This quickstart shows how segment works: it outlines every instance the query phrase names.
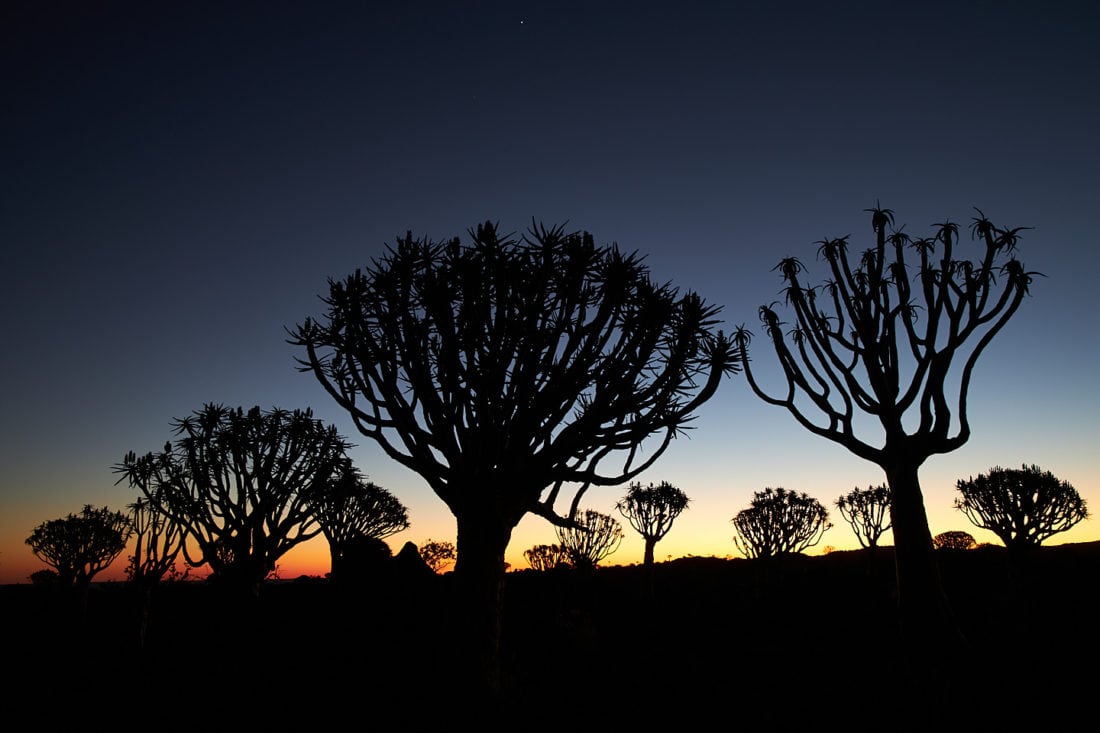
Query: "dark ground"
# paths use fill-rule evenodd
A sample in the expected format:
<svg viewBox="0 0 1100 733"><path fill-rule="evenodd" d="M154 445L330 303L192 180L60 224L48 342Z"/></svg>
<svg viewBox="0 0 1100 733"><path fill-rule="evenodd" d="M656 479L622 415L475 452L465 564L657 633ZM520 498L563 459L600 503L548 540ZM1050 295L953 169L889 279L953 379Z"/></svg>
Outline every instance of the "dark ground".
<svg viewBox="0 0 1100 733"><path fill-rule="evenodd" d="M57 723L100 723L118 728L210 729L262 725L274 730L331 728L423 730L441 723L483 730L801 730L805 728L987 730L1055 729L1096 723L1100 657L1100 547L1100 542L1043 547L1028 569L1010 568L1003 547L939 552L943 582L968 643L963 658L931 678L915 673L899 651L892 548L881 548L875 559L860 551L794 557L773 565L743 559L687 558L656 565L652 588L640 566L601 568L588 577L570 571L509 573L506 591L504 645L507 701L493 719L479 717L448 695L463 681L453 659L449 615L450 576L394 581L348 591L316 577L266 585L259 600L245 606L228 602L204 582L165 584L155 590L144 645L139 640L139 598L122 582L93 586L84 613L56 589L26 585L0 586L7 678L4 707Z"/></svg>

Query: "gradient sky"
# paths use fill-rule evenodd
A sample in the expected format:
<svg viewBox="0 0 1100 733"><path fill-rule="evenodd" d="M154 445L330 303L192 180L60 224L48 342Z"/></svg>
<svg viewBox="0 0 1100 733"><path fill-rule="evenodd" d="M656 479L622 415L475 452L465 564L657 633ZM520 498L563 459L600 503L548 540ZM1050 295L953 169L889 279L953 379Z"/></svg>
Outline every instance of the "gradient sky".
<svg viewBox="0 0 1100 733"><path fill-rule="evenodd" d="M463 2L4 3L0 25L4 95L0 227L6 344L0 366L0 583L24 582L43 565L23 542L36 525L91 505L122 509L137 497L110 470L127 452L156 450L170 437L170 422L209 403L311 409L358 446L352 453L361 471L405 502L413 526L388 540L395 552L405 541L454 540L454 518L423 482L359 435L310 375L297 372L284 329L321 312L327 280L361 268L405 231L438 239L456 236L486 219L521 233L535 220L592 232L598 241L645 253L654 276L722 306L726 329L757 324L757 307L779 298L778 260L796 255L819 274L815 241L850 234L855 252L873 242L866 209L881 201L912 236L931 234L933 222L956 221L965 233L977 206L1000 227L1026 226L1018 256L1038 277L1020 311L979 362L970 402L973 436L963 449L927 460L921 474L932 533L958 529L996 543L952 506L956 481L1002 466L1037 465L1068 481L1100 513L1100 413L1096 217L1100 209L1100 11L1090 2L813 3ZM656 556L734 556L732 517L766 486L807 492L827 506L835 526L811 552L859 546L832 503L850 490L883 483L881 469L800 428L788 412L763 404L735 374L700 413L690 438L676 441L642 481L669 481L690 495L691 505L656 548ZM327 544L320 538L282 558L283 578L328 571ZM550 524L530 516L515 530L506 560L524 568L523 549L557 540ZM640 562L642 538L624 523L625 539L608 564ZM611 514L626 486L590 490L585 506ZM1100 520L1089 519L1048 544L1100 540ZM756 339L755 368L779 370L762 339ZM97 579L122 578L123 558Z"/></svg>

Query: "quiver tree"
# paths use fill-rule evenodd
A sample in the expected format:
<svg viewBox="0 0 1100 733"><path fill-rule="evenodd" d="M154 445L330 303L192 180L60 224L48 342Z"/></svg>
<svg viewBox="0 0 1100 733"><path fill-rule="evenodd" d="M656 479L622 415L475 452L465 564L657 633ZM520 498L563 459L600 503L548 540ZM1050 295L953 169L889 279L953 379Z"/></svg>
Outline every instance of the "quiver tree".
<svg viewBox="0 0 1100 733"><path fill-rule="evenodd" d="M890 529L889 513L890 501L890 494L888 485L880 485L864 489L854 488L851 492L838 498L835 504L842 517L852 528L861 547L871 550L877 548L879 539L886 530Z"/></svg>
<svg viewBox="0 0 1100 733"><path fill-rule="evenodd" d="M363 478L359 472L349 465L344 472L316 502L315 515L330 548L332 580L340 581L343 576L343 567L351 547L362 545L364 540L380 540L410 528L408 510L397 497L382 487Z"/></svg>
<svg viewBox="0 0 1100 733"><path fill-rule="evenodd" d="M731 520L736 530L733 540L736 547L747 558L771 558L801 553L819 542L825 531L832 527L827 510L818 500L806 494L779 488L769 488L755 493L749 507L741 511Z"/></svg>
<svg viewBox="0 0 1100 733"><path fill-rule="evenodd" d="M25 541L37 558L55 570L59 584L79 589L83 594L97 574L111 565L125 549L133 531L130 517L125 513L111 510L107 507L96 508L85 504L80 513L71 513L65 517L44 522L33 529L31 534Z"/></svg>
<svg viewBox="0 0 1100 733"><path fill-rule="evenodd" d="M134 535L134 551L126 571L129 581L138 591L140 597L138 643L144 645L148 629L153 589L165 575L171 575L176 571L175 561L182 549L184 534L181 527L166 514L160 511L158 505L141 496L128 506Z"/></svg>
<svg viewBox="0 0 1100 733"><path fill-rule="evenodd" d="M1013 556L1038 547L1052 535L1068 530L1089 516L1086 503L1073 486L1035 465L1024 465L1019 469L992 468L985 474L957 481L956 487L962 496L955 499L954 506L961 511L977 526L992 531L1005 545Z"/></svg>
<svg viewBox="0 0 1100 733"><path fill-rule="evenodd" d="M615 552L621 544L624 534L620 523L612 516L589 509L578 513L573 524L569 526L557 526L556 530L561 548L573 568L583 571L590 571L598 567L599 562Z"/></svg>
<svg viewBox="0 0 1100 733"><path fill-rule="evenodd" d="M459 622L470 626L456 634L476 646L466 657L483 668L464 677L494 694L500 691L499 649L506 550L514 527L530 512L558 526L571 526L581 498L591 486L613 486L630 480L653 464L737 365L731 342L715 328L719 308L708 305L696 294L654 282L640 256L596 244L591 235L535 226L523 237L502 234L488 221L469 232L471 242L419 240L408 233L367 269L329 283L325 317L307 320L290 332L290 342L305 351L299 363L350 416L359 431L379 444L388 456L422 476L457 519L457 554L454 573L459 590Z"/></svg>
<svg viewBox="0 0 1100 733"><path fill-rule="evenodd" d="M175 568L175 561L182 549L184 533L180 525L173 521L169 515L159 510L159 505L141 496L129 506L134 538L134 554L130 559L126 572L128 579L138 588L147 589L157 584L166 574L170 574Z"/></svg>
<svg viewBox="0 0 1100 733"><path fill-rule="evenodd" d="M211 579L255 596L263 580L275 570L277 561L294 546L318 535L322 531L315 513L317 502L347 470L349 444L332 428L313 418L310 410L252 409L231 408L211 403L189 416L172 422L177 441L165 444L164 451L137 456L131 451L114 470L172 521L184 530L183 556L190 567L210 566Z"/></svg>
<svg viewBox="0 0 1100 733"><path fill-rule="evenodd" d="M964 445L970 437L967 396L978 357L1014 314L1028 292L1033 275L1013 256L1022 230L997 227L979 211L969 230L981 249L975 262L959 257L958 225L948 222L936 225L932 237L915 239L894 226L893 211L876 207L869 211L875 244L851 261L847 236L819 241L818 257L826 263L830 275L824 286L808 287L803 280L804 264L791 256L778 264L793 322L786 324L772 306L760 307L759 316L782 369L785 385L771 392L748 360L750 332L741 327L735 338L751 390L765 402L786 408L803 427L882 467L890 490L899 612L904 636L926 661L949 658L943 646L965 643L942 587L917 471L931 455L950 452ZM873 438L856 437L857 410L877 422L882 431Z"/></svg>
<svg viewBox="0 0 1100 733"><path fill-rule="evenodd" d="M682 490L663 480L658 484L651 483L645 486L637 482L631 483L625 496L616 503L615 507L628 521L631 526L644 538L644 552L643 563L645 568L652 569L654 564L655 546L670 530L675 519L688 507L689 498Z"/></svg>
<svg viewBox="0 0 1100 733"><path fill-rule="evenodd" d="M540 544L525 550L523 554L530 567L537 571L547 571L568 565L568 558L563 548L557 544Z"/></svg>

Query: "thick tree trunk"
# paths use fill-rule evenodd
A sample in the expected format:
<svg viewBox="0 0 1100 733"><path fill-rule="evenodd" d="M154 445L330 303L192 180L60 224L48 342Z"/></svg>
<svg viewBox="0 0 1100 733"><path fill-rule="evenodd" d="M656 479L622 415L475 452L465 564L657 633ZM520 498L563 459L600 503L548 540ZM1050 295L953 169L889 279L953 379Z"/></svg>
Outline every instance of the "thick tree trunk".
<svg viewBox="0 0 1100 733"><path fill-rule="evenodd" d="M645 567L650 568L654 565L655 559L655 549L656 539L649 537L644 537L644 557L643 562Z"/></svg>
<svg viewBox="0 0 1100 733"><path fill-rule="evenodd" d="M504 691L501 660L501 642L505 573L505 555L512 528L491 517L477 515L457 517L457 556L454 572L456 588L457 649L461 657L455 661L463 666L456 675L462 682L464 696L474 703L497 700Z"/></svg>
<svg viewBox="0 0 1100 733"><path fill-rule="evenodd" d="M904 654L917 685L927 683L933 686L929 693L946 695L951 693L941 686L957 674L956 664L964 658L966 643L942 583L919 481L917 462L887 467L886 471L892 495L891 519L895 545L895 564L900 633Z"/></svg>

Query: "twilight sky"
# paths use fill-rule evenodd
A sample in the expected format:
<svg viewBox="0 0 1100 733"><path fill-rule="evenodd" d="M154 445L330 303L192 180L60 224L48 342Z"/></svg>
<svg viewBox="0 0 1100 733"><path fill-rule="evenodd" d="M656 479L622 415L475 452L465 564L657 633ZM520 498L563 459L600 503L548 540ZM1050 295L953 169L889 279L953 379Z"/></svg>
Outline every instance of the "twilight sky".
<svg viewBox="0 0 1100 733"><path fill-rule="evenodd" d="M1086 2L501 2L7 2L0 18L4 102L0 190L1 293L7 336L0 372L0 583L23 582L43 565L23 542L35 526L92 504L121 510L137 497L110 470L127 452L156 450L170 437L170 422L210 403L308 408L355 443L356 464L409 507L412 527L388 542L454 540L454 518L420 478L383 456L295 363L283 329L322 312L326 283L365 265L403 232L448 239L487 219L521 233L534 221L592 232L598 241L645 253L653 275L721 306L726 329L757 325L757 307L781 298L777 261L796 255L824 280L815 241L850 234L855 253L873 242L867 209L881 201L911 236L931 235L933 222L956 221L965 234L977 206L999 227L1027 227L1017 255L1038 277L1025 304L980 360L969 402L973 436L964 449L926 461L921 475L932 532L967 530L980 541L997 541L952 507L956 481L1002 466L1037 465L1070 482L1100 513L1100 400L1095 285L1100 259L1094 218L1100 210L1100 10ZM735 374L701 412L689 439L678 440L642 481L669 481L689 494L691 505L656 548L656 556L735 555L731 518L766 486L809 493L828 507L834 526L811 552L859 545L832 502L850 490L883 483L881 469L802 429L785 410L763 404ZM282 559L283 578L328 571L327 546L320 537ZM523 549L556 541L552 526L529 516L514 532L507 560L524 568ZM642 538L624 524L625 542L606 563L640 562ZM585 506L610 514L626 487L590 490ZM1090 519L1047 543L1099 540L1098 520ZM763 339L755 340L754 364L762 374L779 371ZM122 578L123 558L96 579ZM979 256L967 236L961 254Z"/></svg>

